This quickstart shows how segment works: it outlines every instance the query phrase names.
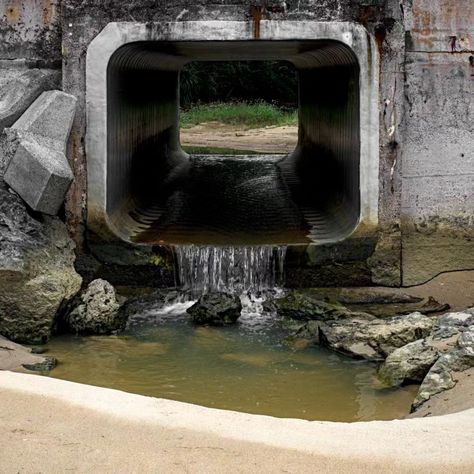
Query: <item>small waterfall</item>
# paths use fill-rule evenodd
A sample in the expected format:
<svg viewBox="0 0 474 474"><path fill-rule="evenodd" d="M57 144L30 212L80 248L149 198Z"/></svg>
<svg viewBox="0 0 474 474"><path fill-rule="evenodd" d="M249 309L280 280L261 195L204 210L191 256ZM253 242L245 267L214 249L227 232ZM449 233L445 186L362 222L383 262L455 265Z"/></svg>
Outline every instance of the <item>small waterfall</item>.
<svg viewBox="0 0 474 474"><path fill-rule="evenodd" d="M262 291L282 286L284 282L284 263L286 252L286 247L258 246L232 247L222 247L191 245L185 245L175 247L177 263L177 270L180 284L183 289L201 293L212 291L219 291L239 294L248 293L256 294Z"/></svg>

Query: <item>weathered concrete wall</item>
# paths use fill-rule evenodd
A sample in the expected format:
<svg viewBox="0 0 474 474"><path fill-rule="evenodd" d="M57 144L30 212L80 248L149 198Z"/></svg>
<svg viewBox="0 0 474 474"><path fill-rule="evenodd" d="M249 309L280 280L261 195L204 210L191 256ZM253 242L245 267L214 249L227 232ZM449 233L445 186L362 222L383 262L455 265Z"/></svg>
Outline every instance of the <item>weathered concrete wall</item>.
<svg viewBox="0 0 474 474"><path fill-rule="evenodd" d="M407 285L425 280L443 271L474 268L474 42L474 2L467 0L454 1L444 0L413 0L411 9L406 11L406 72L405 93L406 115L403 129L402 186L403 262L403 283Z"/></svg>
<svg viewBox="0 0 474 474"><path fill-rule="evenodd" d="M3 129L13 124L36 98L45 90L50 90L58 88L61 82L60 72L61 66L61 35L59 11L59 0L0 0L0 177L3 176L7 162L7 150L6 137Z"/></svg>
<svg viewBox="0 0 474 474"><path fill-rule="evenodd" d="M25 63L50 66L62 60L64 90L78 97L78 108L70 139L69 156L76 180L67 197L66 216L70 231L79 245L83 245L87 186L87 162L85 154L85 60L88 44L110 21L155 22L201 20L253 21L258 18L283 20L350 21L360 23L375 37L380 55L380 161L379 229L368 229L367 237L354 238L337 245L328 245L295 250L288 258L289 273L295 285L325 282L356 283L413 284L427 280L442 271L474 267L474 162L474 102L472 98L474 79L474 3L470 0L238 0L173 0L132 0L128 2L84 0L0 0L2 23L0 27L0 60L23 59ZM156 259L151 249L132 249L126 256L121 243L115 253L105 249L104 258L113 260L119 254L138 263Z"/></svg>
<svg viewBox="0 0 474 474"><path fill-rule="evenodd" d="M100 4L92 1L66 0L63 5L62 15L64 64L63 73L64 90L78 96L78 110L73 128L70 153L76 180L69 194L67 204L67 216L70 229L78 243L82 243L84 232L86 193L86 160L84 146L85 124L85 57L88 46L94 37L111 21L156 21L223 20L252 21L259 16L256 12L261 10L263 19L279 19L327 21L349 21L361 23L376 37L382 54L382 70L387 71L379 100L381 112L387 96L392 99L390 120L396 122L402 114L396 110L402 102L395 101L399 94L403 98L403 88L394 84L393 71L398 71L403 62L404 44L404 33L398 1L370 3L341 0L285 2L275 1L260 2L238 1L203 1L192 4L188 1L164 2L140 1ZM345 270L344 281L353 283L374 281L396 285L400 283L400 234L399 230L400 182L397 169L393 170L393 165L397 160L398 149L393 144L391 125L382 131L380 168L381 186L379 205L379 215L380 229L388 235L386 244L379 246L375 258L366 261L373 254L377 239L373 229L366 229L365 235L352 239L350 245L334 244L316 248L296 249L288 259L290 273L296 273L303 268L308 269L299 273L298 280L316 284L324 283L326 268L336 263ZM352 253L347 251L348 247L355 249ZM384 4L395 4L393 8Z"/></svg>
<svg viewBox="0 0 474 474"><path fill-rule="evenodd" d="M31 64L37 63L37 67L49 67L53 66L60 67L61 59L61 53L60 44L61 40L60 17L60 0L0 0L0 60L24 59Z"/></svg>

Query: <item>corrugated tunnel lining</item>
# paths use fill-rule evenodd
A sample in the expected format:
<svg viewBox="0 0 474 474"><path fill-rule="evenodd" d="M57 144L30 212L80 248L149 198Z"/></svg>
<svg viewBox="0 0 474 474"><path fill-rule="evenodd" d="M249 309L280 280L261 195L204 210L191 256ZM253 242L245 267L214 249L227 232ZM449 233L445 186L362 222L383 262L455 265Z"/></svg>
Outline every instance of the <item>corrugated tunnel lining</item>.
<svg viewBox="0 0 474 474"><path fill-rule="evenodd" d="M299 130L298 143L294 152L277 160L277 176L281 183L281 188L304 223L296 230L292 219L270 220L267 234L264 228L256 232L255 243L298 243L336 241L348 235L357 226L360 210L359 173L360 135L359 88L359 67L356 56L349 47L336 41L257 41L139 42L124 45L113 54L108 64L107 110L108 150L107 175L107 213L125 240L146 243L167 243L192 242L197 239L201 243L218 244L218 235L222 234L228 243L252 243L252 222L247 222L248 229L232 229L232 209L228 209L229 222L207 222L207 226L191 228L175 216L177 208L171 209L186 180L194 170L195 160L182 151L179 142L179 71L186 63L194 61L265 60L284 60L292 63L299 73Z"/></svg>

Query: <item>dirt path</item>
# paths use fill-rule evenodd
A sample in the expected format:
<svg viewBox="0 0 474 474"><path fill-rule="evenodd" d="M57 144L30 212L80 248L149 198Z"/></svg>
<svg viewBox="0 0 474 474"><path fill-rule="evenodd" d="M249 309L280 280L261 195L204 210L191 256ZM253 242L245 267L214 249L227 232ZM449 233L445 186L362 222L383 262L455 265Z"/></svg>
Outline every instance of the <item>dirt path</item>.
<svg viewBox="0 0 474 474"><path fill-rule="evenodd" d="M298 130L298 126L275 126L245 130L240 126L224 124L217 122L208 122L186 129L181 129L181 144L187 146L214 147L256 151L263 153L273 153L277 154L288 153L294 150L297 140Z"/></svg>

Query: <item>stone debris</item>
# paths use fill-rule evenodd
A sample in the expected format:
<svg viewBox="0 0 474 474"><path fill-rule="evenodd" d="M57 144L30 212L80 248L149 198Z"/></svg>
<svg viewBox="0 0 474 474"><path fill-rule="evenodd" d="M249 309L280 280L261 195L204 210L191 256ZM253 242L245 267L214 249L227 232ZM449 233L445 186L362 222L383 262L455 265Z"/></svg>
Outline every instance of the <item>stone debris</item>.
<svg viewBox="0 0 474 474"><path fill-rule="evenodd" d="M460 312L450 312L438 317L427 317L422 311L431 312L447 307L430 298L426 301L413 301L405 296L400 303L394 296L386 300L378 295L360 295L350 293L346 302L365 311L354 311L340 304L322 301L326 293L320 289L291 291L282 298L273 300L268 306L271 311L276 311L283 319L283 324L292 334L282 342L296 352L310 345L324 345L347 356L381 363L377 375L385 385L393 387L406 384L422 383L412 409L416 410L432 396L455 386L458 373L474 367L474 307ZM415 305L421 310L403 314L406 308ZM341 301L340 290L338 294L332 294L333 300ZM395 316L387 317L392 310L401 311Z"/></svg>
<svg viewBox="0 0 474 474"><path fill-rule="evenodd" d="M388 386L395 386L412 383L421 383L439 356L438 350L427 344L426 340L420 339L395 350L388 356L380 368L378 374L379 378Z"/></svg>
<svg viewBox="0 0 474 474"><path fill-rule="evenodd" d="M433 373L435 378L440 380L440 384L437 389L445 385L451 387L451 379L448 375L453 368L453 361L460 359L455 354L461 355L459 348L468 353L474 350L474 316L471 309L457 313L451 312L441 316L437 319L429 336L425 339L407 345L395 351L389 355L379 370L379 377L386 383L393 386L413 382L423 382L430 369L441 356L442 358ZM433 380L429 382L430 390L424 389L425 394L432 390ZM427 383L431 379L426 379Z"/></svg>
<svg viewBox="0 0 474 474"><path fill-rule="evenodd" d="M474 325L472 328L461 335L456 349L440 356L427 375L424 379L413 404L412 409L415 410L432 397L437 394L455 387L457 380L457 374L474 367Z"/></svg>
<svg viewBox="0 0 474 474"><path fill-rule="evenodd" d="M80 290L82 280L75 270L73 264L75 259L74 244L69 236L65 225L58 218L46 216L32 217L19 197L8 190L0 179L0 282L0 333L15 342L35 344L45 343L50 337L55 317L59 309Z"/></svg>
<svg viewBox="0 0 474 474"><path fill-rule="evenodd" d="M68 139L75 113L76 101L75 97L60 91L48 91L42 93L35 101L7 132L7 148L9 157L4 177L5 181L33 210L47 214L53 215L57 214L64 200L65 195L74 177L65 154Z"/></svg>
<svg viewBox="0 0 474 474"><path fill-rule="evenodd" d="M68 311L67 311L62 319L68 329L73 332L79 334L96 334L101 335L114 333L124 329L126 324L126 318L119 311L121 305L117 298L114 287L107 281L100 279L96 279L90 283L85 291L73 300Z"/></svg>
<svg viewBox="0 0 474 474"><path fill-rule="evenodd" d="M455 336L459 336L461 333L474 324L474 314L467 311L465 312L459 312L455 313L451 312L444 315L439 318L433 329L433 340L440 340L449 338Z"/></svg>
<svg viewBox="0 0 474 474"><path fill-rule="evenodd" d="M328 322L320 325L319 329L321 343L341 353L357 358L378 361L383 360L396 349L429 335L434 323L433 319L416 312L409 315L383 319L366 320L358 318Z"/></svg>
<svg viewBox="0 0 474 474"><path fill-rule="evenodd" d="M231 324L235 323L241 314L242 306L239 296L223 293L214 292L205 294L199 298L199 299L194 305L187 309L187 313L191 315L192 320L195 324L219 326Z"/></svg>

